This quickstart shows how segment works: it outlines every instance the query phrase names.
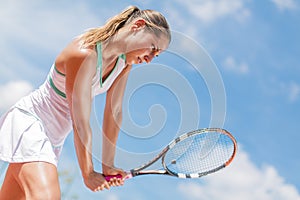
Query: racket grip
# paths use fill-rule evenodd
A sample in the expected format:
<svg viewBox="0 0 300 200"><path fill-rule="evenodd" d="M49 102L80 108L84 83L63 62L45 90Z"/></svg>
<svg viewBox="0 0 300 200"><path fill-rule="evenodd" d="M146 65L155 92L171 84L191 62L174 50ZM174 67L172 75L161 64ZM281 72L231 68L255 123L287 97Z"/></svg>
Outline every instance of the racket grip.
<svg viewBox="0 0 300 200"><path fill-rule="evenodd" d="M105 176L106 181L109 181L114 178L122 178L122 175L118 174L116 175L111 175Z"/></svg>
<svg viewBox="0 0 300 200"><path fill-rule="evenodd" d="M109 181L114 178L122 178L122 175L118 174L116 175L111 175L105 176L106 181ZM122 179L125 180L133 177L131 173L129 173Z"/></svg>

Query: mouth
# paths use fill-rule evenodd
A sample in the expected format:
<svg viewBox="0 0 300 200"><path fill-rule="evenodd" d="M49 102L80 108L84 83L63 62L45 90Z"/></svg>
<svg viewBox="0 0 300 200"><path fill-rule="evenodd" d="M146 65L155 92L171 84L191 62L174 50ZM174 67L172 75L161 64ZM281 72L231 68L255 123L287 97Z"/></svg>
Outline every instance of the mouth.
<svg viewBox="0 0 300 200"><path fill-rule="evenodd" d="M139 64L143 62L141 58L139 56L137 59L138 62L137 63Z"/></svg>

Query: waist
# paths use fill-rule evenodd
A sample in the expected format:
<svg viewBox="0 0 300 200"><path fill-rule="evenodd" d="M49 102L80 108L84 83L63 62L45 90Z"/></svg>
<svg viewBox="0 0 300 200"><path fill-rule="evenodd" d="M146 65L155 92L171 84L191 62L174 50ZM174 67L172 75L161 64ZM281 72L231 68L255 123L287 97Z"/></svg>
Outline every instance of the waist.
<svg viewBox="0 0 300 200"><path fill-rule="evenodd" d="M15 108L17 108L21 111L38 119L43 125L46 131L46 133L50 140L53 145L58 145L62 143L66 136L72 129L72 123L69 110L68 103L65 98L63 98L54 92L47 80L40 87L29 95L23 98L15 104Z"/></svg>

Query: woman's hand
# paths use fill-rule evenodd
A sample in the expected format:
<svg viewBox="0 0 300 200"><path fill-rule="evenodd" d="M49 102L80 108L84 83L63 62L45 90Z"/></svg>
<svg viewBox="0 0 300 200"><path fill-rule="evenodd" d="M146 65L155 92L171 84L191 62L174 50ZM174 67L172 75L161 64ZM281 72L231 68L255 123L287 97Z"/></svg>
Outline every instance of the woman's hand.
<svg viewBox="0 0 300 200"><path fill-rule="evenodd" d="M119 178L115 177L109 180L111 181L108 182L110 186L122 186L124 183L124 179L126 176L128 174L121 169L113 167L103 166L103 173L105 176L109 176L120 175L123 177L121 178Z"/></svg>
<svg viewBox="0 0 300 200"><path fill-rule="evenodd" d="M110 189L110 184L106 181L104 176L100 173L93 171L85 177L84 178L84 182L87 187L91 190L95 192L98 191L105 189Z"/></svg>

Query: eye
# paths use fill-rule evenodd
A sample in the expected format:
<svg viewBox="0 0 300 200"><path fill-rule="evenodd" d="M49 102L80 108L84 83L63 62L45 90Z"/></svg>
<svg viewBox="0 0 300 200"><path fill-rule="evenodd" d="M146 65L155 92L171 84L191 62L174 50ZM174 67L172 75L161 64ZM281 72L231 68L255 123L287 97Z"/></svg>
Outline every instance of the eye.
<svg viewBox="0 0 300 200"><path fill-rule="evenodd" d="M151 47L151 51L154 52L156 51L156 48L154 44L152 44Z"/></svg>
<svg viewBox="0 0 300 200"><path fill-rule="evenodd" d="M154 53L154 56L158 57L159 48L155 47L155 46L153 43L151 46L151 51L153 55Z"/></svg>

